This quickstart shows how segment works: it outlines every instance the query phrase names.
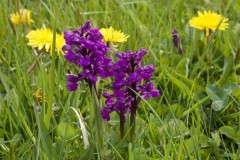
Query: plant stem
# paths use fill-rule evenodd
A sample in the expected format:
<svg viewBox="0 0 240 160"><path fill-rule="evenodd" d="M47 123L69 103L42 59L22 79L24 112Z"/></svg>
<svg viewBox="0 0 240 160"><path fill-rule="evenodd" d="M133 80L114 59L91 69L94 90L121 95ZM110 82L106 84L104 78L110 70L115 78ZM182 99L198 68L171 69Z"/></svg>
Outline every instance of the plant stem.
<svg viewBox="0 0 240 160"><path fill-rule="evenodd" d="M34 69L38 63L40 58L42 57L43 53L41 53L30 67L28 68L27 73L30 74Z"/></svg>
<svg viewBox="0 0 240 160"><path fill-rule="evenodd" d="M132 90L133 88L132 94L134 98L134 100L131 104L131 108L130 121L130 128L131 126L130 135L130 140L132 143L133 145L135 141L135 136L136 120L136 113L138 102L137 103L137 98L135 92L134 93L133 91L135 91L136 85L135 83L132 88Z"/></svg>
<svg viewBox="0 0 240 160"><path fill-rule="evenodd" d="M121 113L119 114L120 118L120 136L122 140L125 134L124 123L125 125L125 118L123 113Z"/></svg>
<svg viewBox="0 0 240 160"><path fill-rule="evenodd" d="M136 121L136 109L132 109L130 116L130 125L131 129L130 134L130 139L133 145L135 141L135 135Z"/></svg>

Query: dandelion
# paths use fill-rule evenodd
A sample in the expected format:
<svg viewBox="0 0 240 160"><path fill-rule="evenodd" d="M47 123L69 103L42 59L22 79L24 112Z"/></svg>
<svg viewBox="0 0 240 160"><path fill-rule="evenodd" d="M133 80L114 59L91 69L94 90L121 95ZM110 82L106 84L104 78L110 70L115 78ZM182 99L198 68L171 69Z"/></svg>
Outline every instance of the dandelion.
<svg viewBox="0 0 240 160"><path fill-rule="evenodd" d="M10 14L10 17L9 18L12 24L17 25L21 24L25 24L29 25L34 22L31 18L31 11L26 9L22 9L16 13L14 13Z"/></svg>
<svg viewBox="0 0 240 160"><path fill-rule="evenodd" d="M209 10L208 12L206 11L202 12L198 11L198 15L197 17L193 17L189 22L190 26L201 30L205 30L206 32L206 36L208 37L210 32L213 31L215 31L217 29L222 30L226 30L224 29L228 28L228 22L227 24L228 19L223 17L222 15L218 15L218 14L213 12Z"/></svg>
<svg viewBox="0 0 240 160"><path fill-rule="evenodd" d="M103 36L103 41L105 44L112 43L123 43L127 41L127 40L130 36L123 33L119 30L119 31L116 30L112 27L108 27L110 28L104 28L100 29L100 32Z"/></svg>
<svg viewBox="0 0 240 160"><path fill-rule="evenodd" d="M29 40L28 45L31 46L38 48L38 50L46 49L44 50L47 52L49 52L52 46L53 40L53 32L52 30L45 27L42 27L44 28L33 30L31 30L26 36L28 39ZM63 53L62 51L62 47L65 43L65 41L63 35L64 34L56 34L56 47L58 54Z"/></svg>

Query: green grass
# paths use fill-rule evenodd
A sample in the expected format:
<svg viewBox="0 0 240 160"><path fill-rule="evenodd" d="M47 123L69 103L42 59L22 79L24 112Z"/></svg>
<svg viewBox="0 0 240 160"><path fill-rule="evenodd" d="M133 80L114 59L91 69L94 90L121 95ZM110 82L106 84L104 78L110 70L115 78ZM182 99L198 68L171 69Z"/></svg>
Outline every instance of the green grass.
<svg viewBox="0 0 240 160"><path fill-rule="evenodd" d="M0 45L0 159L131 159L147 159L179 160L192 159L240 159L240 111L239 62L240 48L239 44L240 26L240 2L236 0L216 0L212 1L178 0L65 0L58 1L44 0L26 1L22 0L0 0L0 7ZM98 129L94 125L95 120L91 94L87 84L81 83L76 92L69 92L66 87L66 73L70 71L77 72L62 56L44 54L39 60L32 73L28 74L27 71L37 58L33 53L32 47L27 46L26 34L29 30L39 28L44 25L55 30L60 33L66 30L72 30L84 24L86 20L91 20L94 27L102 28L111 26L131 36L127 42L118 46L119 51L138 50L144 47L148 52L143 61L144 65L153 64L157 67L152 79L161 93L160 97L141 101L140 107L137 111L136 128L136 138L133 144L129 138L131 125L126 126L126 135L122 140L120 137L118 116L113 113L110 122L104 122L102 129L103 146L99 152L99 142L94 136ZM216 31L210 39L209 43L204 43L204 33L189 26L188 21L197 14L197 10L212 10L229 18L229 27L224 31ZM32 18L35 22L30 26L17 26L15 35L8 20L9 14L16 12L18 8L26 8L32 10ZM173 48L171 32L175 27L183 40L184 53L180 54ZM48 99L48 103L36 103L33 95L38 88L42 88ZM108 91L109 80L102 80L99 86L99 91ZM83 123L87 131L89 147L83 137ZM102 96L99 102L100 106L104 106L104 99Z"/></svg>

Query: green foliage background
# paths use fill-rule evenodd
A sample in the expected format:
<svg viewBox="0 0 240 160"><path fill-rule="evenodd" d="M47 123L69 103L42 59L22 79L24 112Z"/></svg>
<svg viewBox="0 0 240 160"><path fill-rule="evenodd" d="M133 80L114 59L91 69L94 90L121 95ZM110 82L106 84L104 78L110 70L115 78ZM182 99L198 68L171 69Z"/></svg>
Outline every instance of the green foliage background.
<svg viewBox="0 0 240 160"><path fill-rule="evenodd" d="M113 113L109 123L104 122L103 131L104 145L102 153L102 159L162 159L166 160L173 159L240 159L240 116L239 107L240 93L239 82L240 65L239 61L240 53L240 1L234 0L204 0L200 1L190 0L61 0L57 1L47 0L20 0L0 0L0 7L0 95L0 159L99 159L96 142L94 136L96 129L93 125L94 118L90 93L86 84L82 83L77 91L71 94L66 88L66 72L77 72L76 68L68 64L63 56L56 57L46 54L38 61L37 65L31 74L26 73L28 69L37 58L27 43L26 35L29 30L39 28L44 25L55 30L59 33L79 27L87 20L91 20L94 27L102 28L111 26L131 36L126 44L119 44L119 51L138 50L143 47L149 51L144 58L143 64L154 64L157 68L152 80L161 93L161 97L141 102L137 115L137 132L136 143L131 144L128 135L122 140L120 139L118 117ZM211 10L223 15L229 19L229 28L224 31L216 31L206 43L203 31L190 28L188 21L200 11ZM14 13L20 8L26 8L32 11L32 18L35 22L30 26L19 26L15 28L15 35L8 20L9 13ZM172 44L172 33L173 28L177 29L183 41L184 54L179 54ZM90 147L85 146L78 118L72 108L76 109L82 116L88 132ZM42 88L49 100L48 104L35 102L33 95L38 88ZM111 81L108 79L100 82L99 91L107 91ZM49 127L45 125L46 118L50 120ZM104 106L104 99L100 98L100 105ZM126 131L129 132L130 126L126 126ZM51 115L45 113L52 109Z"/></svg>

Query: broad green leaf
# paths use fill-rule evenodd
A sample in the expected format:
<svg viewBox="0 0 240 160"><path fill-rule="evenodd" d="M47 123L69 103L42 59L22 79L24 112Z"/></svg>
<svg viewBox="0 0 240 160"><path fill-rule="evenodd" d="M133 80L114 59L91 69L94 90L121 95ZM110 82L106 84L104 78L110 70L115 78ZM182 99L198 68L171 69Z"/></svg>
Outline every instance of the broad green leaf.
<svg viewBox="0 0 240 160"><path fill-rule="evenodd" d="M239 88L237 84L233 83L227 83L223 85L222 88L223 88L226 93L227 91L227 94L230 94L237 90Z"/></svg>
<svg viewBox="0 0 240 160"><path fill-rule="evenodd" d="M211 107L214 111L220 111L223 107L224 109L225 104L224 104L223 100L215 100L217 101L213 101Z"/></svg>
<svg viewBox="0 0 240 160"><path fill-rule="evenodd" d="M216 100L223 99L225 96L224 90L220 87L216 85L209 85L206 89L207 94L210 95L212 100Z"/></svg>
<svg viewBox="0 0 240 160"><path fill-rule="evenodd" d="M70 139L76 135L76 131L70 124L63 122L62 122L58 125L57 130L57 132L59 136L63 139L67 140Z"/></svg>
<svg viewBox="0 0 240 160"><path fill-rule="evenodd" d="M226 106L226 105L228 101L228 96L232 93L237 90L238 86L237 84L231 83L227 83L221 87L217 85L209 85L206 89L207 94L211 97L212 102L212 106L211 106L214 111L219 111Z"/></svg>
<svg viewBox="0 0 240 160"><path fill-rule="evenodd" d="M215 111L219 111L223 108L224 108L227 103L227 95L224 90L220 87L216 85L209 85L206 89L207 94L208 94L213 102L212 105L212 109Z"/></svg>
<svg viewBox="0 0 240 160"><path fill-rule="evenodd" d="M219 128L220 133L223 134L229 138L233 139L236 138L236 132L234 128L230 126L221 126L223 127Z"/></svg>

